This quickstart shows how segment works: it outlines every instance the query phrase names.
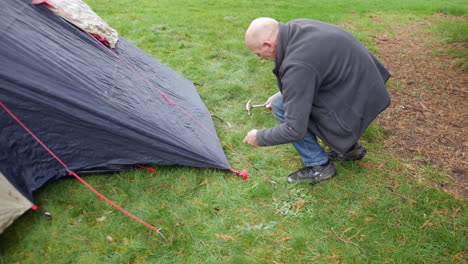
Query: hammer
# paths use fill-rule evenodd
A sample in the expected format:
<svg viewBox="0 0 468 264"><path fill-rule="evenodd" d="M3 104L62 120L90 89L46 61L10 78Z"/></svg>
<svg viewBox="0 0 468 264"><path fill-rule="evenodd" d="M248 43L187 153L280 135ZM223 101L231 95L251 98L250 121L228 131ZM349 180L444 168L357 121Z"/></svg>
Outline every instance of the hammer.
<svg viewBox="0 0 468 264"><path fill-rule="evenodd" d="M250 117L251 113L251 109L254 108L262 107L266 107L267 104L255 105L251 105L251 100L249 100L246 104L246 106L247 112Z"/></svg>

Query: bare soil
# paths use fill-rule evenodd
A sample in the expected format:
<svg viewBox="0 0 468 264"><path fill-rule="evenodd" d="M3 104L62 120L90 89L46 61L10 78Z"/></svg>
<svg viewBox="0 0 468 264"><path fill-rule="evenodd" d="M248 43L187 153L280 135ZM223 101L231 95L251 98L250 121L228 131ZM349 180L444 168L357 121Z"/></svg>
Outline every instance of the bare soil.
<svg viewBox="0 0 468 264"><path fill-rule="evenodd" d="M468 73L463 71L454 63L454 59L447 54L448 45L440 42L428 26L444 18L452 19L442 14L435 14L434 16L408 24L397 21L392 22L385 32L380 33L374 36L379 51L378 56L383 64L388 68L392 76L388 85L392 100L391 106L381 114L377 121L385 127L385 140L384 145L386 150L412 162L403 166L414 176L428 184L437 184L445 190L463 198L468 197L468 164L466 150L468 146L467 126L468 118L468 103L467 99ZM427 165L439 168L448 176L450 180L436 183L422 178L422 172ZM456 47L468 49L467 43L459 43Z"/></svg>

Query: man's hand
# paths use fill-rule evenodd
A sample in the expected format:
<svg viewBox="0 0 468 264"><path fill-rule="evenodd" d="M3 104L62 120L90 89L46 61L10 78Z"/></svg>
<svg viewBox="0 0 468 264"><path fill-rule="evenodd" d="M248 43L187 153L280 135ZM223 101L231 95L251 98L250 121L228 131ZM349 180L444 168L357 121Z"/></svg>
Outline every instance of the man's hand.
<svg viewBox="0 0 468 264"><path fill-rule="evenodd" d="M243 143L249 144L253 146L258 146L257 141L257 130L255 129L250 131L249 131L243 141Z"/></svg>
<svg viewBox="0 0 468 264"><path fill-rule="evenodd" d="M280 92L277 92L277 93L269 97L265 103L267 105L265 106L268 110L272 110L272 105L271 105L275 96L278 96L276 95L280 94Z"/></svg>

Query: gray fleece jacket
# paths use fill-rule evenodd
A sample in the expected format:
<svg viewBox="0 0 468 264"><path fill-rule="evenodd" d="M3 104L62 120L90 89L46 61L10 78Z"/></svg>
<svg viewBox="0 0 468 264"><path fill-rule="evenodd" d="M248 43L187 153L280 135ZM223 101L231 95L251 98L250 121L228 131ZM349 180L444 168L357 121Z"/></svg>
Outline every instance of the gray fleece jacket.
<svg viewBox="0 0 468 264"><path fill-rule="evenodd" d="M383 65L354 37L346 31L336 26L318 21L306 19L296 19L285 24L279 23L278 43L274 70L283 99L285 110L285 122L269 129L259 130L257 134L257 143L262 146L274 145L294 142L303 138L308 130L320 138L330 147L340 153L345 153L356 143L365 130L376 117L381 112L390 104L390 98L385 85L390 75Z"/></svg>

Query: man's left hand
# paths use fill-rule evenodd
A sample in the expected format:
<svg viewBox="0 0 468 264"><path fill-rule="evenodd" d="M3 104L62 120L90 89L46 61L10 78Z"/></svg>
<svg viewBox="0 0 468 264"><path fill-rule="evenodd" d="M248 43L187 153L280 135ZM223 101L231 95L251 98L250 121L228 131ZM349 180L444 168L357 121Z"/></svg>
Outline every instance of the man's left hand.
<svg viewBox="0 0 468 264"><path fill-rule="evenodd" d="M248 132L248 133L245 138L244 137L243 143L249 144L253 146L258 146L257 141L257 130L255 129Z"/></svg>

